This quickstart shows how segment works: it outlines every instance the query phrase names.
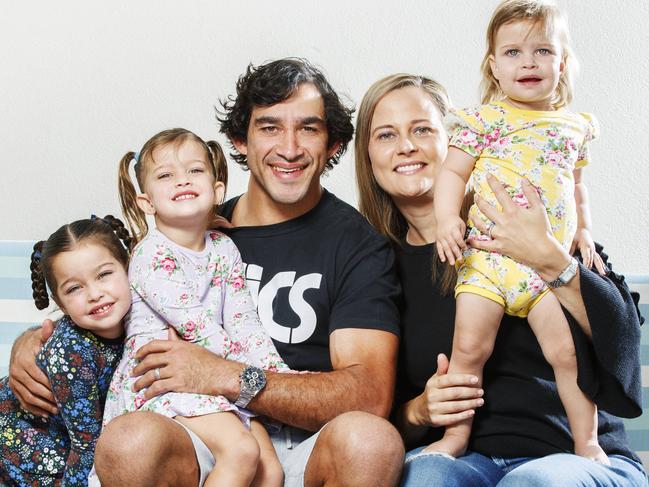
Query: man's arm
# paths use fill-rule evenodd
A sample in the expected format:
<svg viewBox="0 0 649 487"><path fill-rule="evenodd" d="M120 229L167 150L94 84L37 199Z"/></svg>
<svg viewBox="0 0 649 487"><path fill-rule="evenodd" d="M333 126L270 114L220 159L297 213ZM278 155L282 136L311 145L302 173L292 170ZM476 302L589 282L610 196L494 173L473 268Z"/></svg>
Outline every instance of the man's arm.
<svg viewBox="0 0 649 487"><path fill-rule="evenodd" d="M16 339L11 351L9 369L9 385L24 409L38 416L47 417L51 414L57 414L58 411L56 407L48 378L36 364L36 356L44 344L53 332L54 326L52 320L46 319L40 328L33 328L25 332Z"/></svg>
<svg viewBox="0 0 649 487"><path fill-rule="evenodd" d="M268 416L287 424L314 431L336 416L344 412L358 410L369 412L387 418L391 408L395 381L398 346L398 337L390 332L369 329L345 328L334 331L330 336L330 354L334 370L330 372L298 374L267 373L267 385L250 403L249 408L257 414ZM243 364L226 360L213 354L204 348L186 342L157 340L147 344L138 351L136 357L142 360L132 373L143 376L134 384L137 390L148 387L145 397L149 398L168 391L201 393L212 395L222 395L234 402L240 393L239 375L243 369ZM161 380L155 380L153 371L160 367Z"/></svg>
<svg viewBox="0 0 649 487"><path fill-rule="evenodd" d="M334 370L328 373L295 375L287 374L268 374L268 382L266 387L251 403L251 408L255 412L304 429L316 430L339 414L355 410L364 411L386 418L391 410L394 391L398 345L398 337L391 333L377 330L357 329L338 329L330 335L330 352Z"/></svg>

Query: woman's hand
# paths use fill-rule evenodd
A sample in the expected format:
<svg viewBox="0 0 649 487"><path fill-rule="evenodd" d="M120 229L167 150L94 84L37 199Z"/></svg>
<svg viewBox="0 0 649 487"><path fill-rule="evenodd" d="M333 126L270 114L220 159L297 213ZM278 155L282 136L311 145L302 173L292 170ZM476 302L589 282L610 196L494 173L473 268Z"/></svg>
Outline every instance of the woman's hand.
<svg viewBox="0 0 649 487"><path fill-rule="evenodd" d="M478 385L478 377L467 374L448 374L449 360L444 354L439 354L437 358L438 367L436 372L427 382L424 392L409 403L408 419L411 424L420 426L427 425L436 427L452 425L472 417L475 413L475 408L482 406L485 402L482 398L483 391Z"/></svg>
<svg viewBox="0 0 649 487"><path fill-rule="evenodd" d="M475 197L476 203L483 214L495 224L490 233L492 240L488 241L484 240L470 239L468 242L471 246L482 250L498 252L534 269L545 281L552 281L567 266L570 260L569 254L553 236L545 208L536 190L527 179L522 179L522 188L528 202L527 208L517 205L510 197L501 182L491 175L486 178L502 208L502 212L477 195ZM484 235L489 233L487 224L476 218L475 225Z"/></svg>
<svg viewBox="0 0 649 487"><path fill-rule="evenodd" d="M9 369L9 385L22 407L33 414L42 417L47 417L58 412L56 407L48 378L37 365L35 358L47 340L53 334L54 326L53 321L48 319L43 322L41 329L29 330L21 335L15 342L11 351Z"/></svg>

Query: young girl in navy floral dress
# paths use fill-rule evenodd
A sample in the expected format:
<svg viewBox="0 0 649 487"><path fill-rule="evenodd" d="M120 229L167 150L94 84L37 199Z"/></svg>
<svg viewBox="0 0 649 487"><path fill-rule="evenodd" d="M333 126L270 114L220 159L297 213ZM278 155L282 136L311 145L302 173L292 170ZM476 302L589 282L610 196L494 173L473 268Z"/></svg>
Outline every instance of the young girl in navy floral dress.
<svg viewBox="0 0 649 487"><path fill-rule="evenodd" d="M167 339L169 326L183 339L198 344L227 359L274 371L289 371L257 316L255 304L245 283L243 264L238 250L229 237L217 231L207 231L224 196L227 171L225 158L219 145L214 141L206 142L186 129L170 129L153 136L143 147L139 155L129 152L121 159L119 181L121 205L132 232L138 242L132 252L129 275L132 292L132 310L125 322L126 335L123 357L114 375L106 402L104 422L130 411L150 411L172 418L201 438L218 461L213 470L199 484L207 486L283 486L283 471L264 426L245 409L232 403L222 396L168 392L146 400L145 390L135 390L132 372L138 362L135 356L138 349L155 339ZM165 366L148 373L162 383L169 378ZM128 171L131 162L135 162L134 169L140 192L136 193ZM154 217L156 228L148 229L145 215Z"/></svg>
<svg viewBox="0 0 649 487"><path fill-rule="evenodd" d="M123 318L130 308L131 302L127 273L129 236L122 223L111 216L76 221L60 228L45 242L38 242L34 247L31 264L33 295L37 309L44 309L49 305L48 288L52 298L64 314L57 324L54 332L37 356L37 364L48 376L59 413L46 419L34 415L23 409L9 387L7 378L0 379L0 486L86 486L88 474L92 466L96 441L101 430L103 406L111 378L122 352Z"/></svg>

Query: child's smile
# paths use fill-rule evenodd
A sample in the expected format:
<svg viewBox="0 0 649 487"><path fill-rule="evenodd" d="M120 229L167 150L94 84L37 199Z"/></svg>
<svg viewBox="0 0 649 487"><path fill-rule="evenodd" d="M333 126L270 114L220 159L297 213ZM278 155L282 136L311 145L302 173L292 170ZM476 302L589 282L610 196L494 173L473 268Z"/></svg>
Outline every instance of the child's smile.
<svg viewBox="0 0 649 487"><path fill-rule="evenodd" d="M78 326L105 338L117 338L123 333L122 320L131 305L130 289L126 270L104 246L97 243L83 243L72 250L60 253L52 260L52 269L56 279L57 287L54 293L61 308Z"/></svg>
<svg viewBox="0 0 649 487"><path fill-rule="evenodd" d="M167 144L155 149L152 154L153 160L147 170L144 187L145 193L138 198L138 203L147 214L154 215L157 227L162 231L166 228L184 228L193 227L205 232L207 222L222 194L216 189L220 183L216 181L204 147L196 141L187 140L179 144Z"/></svg>

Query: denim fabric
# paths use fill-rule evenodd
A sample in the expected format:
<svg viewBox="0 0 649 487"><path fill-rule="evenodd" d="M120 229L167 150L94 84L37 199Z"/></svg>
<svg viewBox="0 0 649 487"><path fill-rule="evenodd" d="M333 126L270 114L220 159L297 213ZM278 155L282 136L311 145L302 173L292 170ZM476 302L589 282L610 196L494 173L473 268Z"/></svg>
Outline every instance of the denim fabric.
<svg viewBox="0 0 649 487"><path fill-rule="evenodd" d="M629 458L617 455L609 456L612 466L606 466L572 454L555 454L540 458L521 458L505 459L497 457L491 458L472 452L456 459L448 456L436 454L421 454L422 447L407 453L403 473L402 486L407 487L496 487L612 487L616 486L631 487L648 487L647 477L641 465Z"/></svg>

